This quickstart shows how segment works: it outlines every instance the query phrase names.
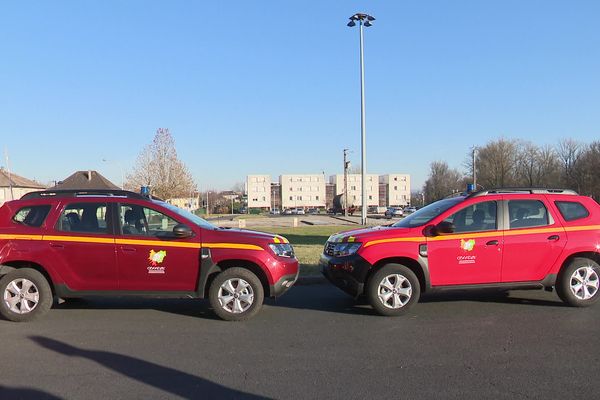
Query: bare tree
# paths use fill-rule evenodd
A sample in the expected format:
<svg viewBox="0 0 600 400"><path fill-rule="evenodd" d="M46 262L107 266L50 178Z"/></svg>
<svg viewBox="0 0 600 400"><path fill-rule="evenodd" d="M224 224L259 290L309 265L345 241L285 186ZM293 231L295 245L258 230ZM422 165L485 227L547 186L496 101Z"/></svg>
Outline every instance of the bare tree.
<svg viewBox="0 0 600 400"><path fill-rule="evenodd" d="M583 151L584 146L580 143L572 139L564 139L558 144L557 151L562 165L561 178L561 182L567 187L572 188L578 191L581 191L582 178L581 174L582 172L579 164Z"/></svg>
<svg viewBox="0 0 600 400"><path fill-rule="evenodd" d="M577 168L579 171L575 174L581 178L581 186L579 190L581 194L589 195L593 197L596 201L600 203L600 175L598 171L600 171L600 140L592 143L582 151L578 161Z"/></svg>
<svg viewBox="0 0 600 400"><path fill-rule="evenodd" d="M164 199L181 197L188 197L193 192L197 190L196 185L189 171L183 162L178 159L174 140L168 129L160 128L156 133L152 143L146 146L138 156L133 172L127 176L126 187L131 190L137 190L142 186L150 186L152 191L153 195Z"/></svg>
<svg viewBox="0 0 600 400"><path fill-rule="evenodd" d="M425 196L426 203L431 203L457 191L463 190L463 177L457 170L449 168L448 164L444 161L435 161L430 164L430 172L429 177L425 183L423 189Z"/></svg>
<svg viewBox="0 0 600 400"><path fill-rule="evenodd" d="M496 141L490 142L484 147L480 148L477 154L477 170L478 182L486 188L503 187L511 186L517 184L517 180L516 176L518 155L518 142L515 140L509 140L502 138Z"/></svg>

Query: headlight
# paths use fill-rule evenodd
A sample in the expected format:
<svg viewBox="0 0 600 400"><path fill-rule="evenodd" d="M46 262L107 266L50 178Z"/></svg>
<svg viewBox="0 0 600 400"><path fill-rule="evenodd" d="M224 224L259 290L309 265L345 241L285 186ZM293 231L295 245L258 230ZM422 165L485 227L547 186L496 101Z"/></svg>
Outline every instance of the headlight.
<svg viewBox="0 0 600 400"><path fill-rule="evenodd" d="M342 256L346 256L354 254L360 248L361 244L362 243L356 242L352 242L348 243L335 243L333 247L333 256L339 257Z"/></svg>
<svg viewBox="0 0 600 400"><path fill-rule="evenodd" d="M288 243L282 244L278 244L271 243L269 246L273 252L275 254L282 257L293 258L294 254L292 246Z"/></svg>

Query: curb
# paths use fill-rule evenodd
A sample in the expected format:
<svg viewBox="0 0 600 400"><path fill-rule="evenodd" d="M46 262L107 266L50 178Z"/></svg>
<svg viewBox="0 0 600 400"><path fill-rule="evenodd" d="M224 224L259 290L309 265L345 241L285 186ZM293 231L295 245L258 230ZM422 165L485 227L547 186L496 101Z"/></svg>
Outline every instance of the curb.
<svg viewBox="0 0 600 400"><path fill-rule="evenodd" d="M299 285L303 286L304 285L309 285L322 284L327 282L326 278L324 276L320 275L311 275L307 276L300 276L296 282L295 281L295 286Z"/></svg>

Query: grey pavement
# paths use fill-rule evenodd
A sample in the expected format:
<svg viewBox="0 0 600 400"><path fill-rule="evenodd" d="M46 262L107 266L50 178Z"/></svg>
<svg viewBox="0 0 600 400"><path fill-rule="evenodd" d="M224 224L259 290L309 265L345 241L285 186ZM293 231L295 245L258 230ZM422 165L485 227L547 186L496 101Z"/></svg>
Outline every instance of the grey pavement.
<svg viewBox="0 0 600 400"><path fill-rule="evenodd" d="M425 298L403 317L387 318L375 315L368 306L358 304L331 285L318 284L294 287L282 298L270 301L252 321L240 323L224 322L213 318L206 301L157 299L99 299L67 302L55 308L39 321L21 324L0 320L2 343L0 349L0 399L161 399L166 398L207 399L224 398L341 399L389 398L394 399L450 399L481 398L508 399L543 398L597 398L600 367L600 305L580 310L563 306L554 294L541 291L514 291L508 296L494 292L450 293Z"/></svg>

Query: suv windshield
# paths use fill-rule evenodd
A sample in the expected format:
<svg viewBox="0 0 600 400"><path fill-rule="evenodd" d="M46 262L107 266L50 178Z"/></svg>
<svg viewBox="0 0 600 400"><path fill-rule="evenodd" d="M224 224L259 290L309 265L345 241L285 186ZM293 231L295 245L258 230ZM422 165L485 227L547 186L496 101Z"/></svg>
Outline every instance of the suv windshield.
<svg viewBox="0 0 600 400"><path fill-rule="evenodd" d="M162 206L176 213L181 216L185 217L186 219L203 228L210 229L216 229L216 227L208 222L202 218L197 216L190 212L165 202L157 202Z"/></svg>
<svg viewBox="0 0 600 400"><path fill-rule="evenodd" d="M405 218L393 224L392 227L399 227L410 228L420 226L426 224L439 215L453 206L463 201L465 198L461 196L442 200L435 202L424 207L411 214Z"/></svg>

